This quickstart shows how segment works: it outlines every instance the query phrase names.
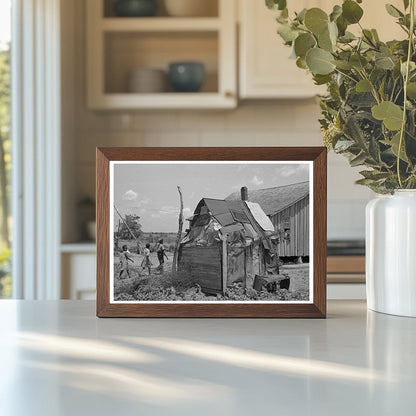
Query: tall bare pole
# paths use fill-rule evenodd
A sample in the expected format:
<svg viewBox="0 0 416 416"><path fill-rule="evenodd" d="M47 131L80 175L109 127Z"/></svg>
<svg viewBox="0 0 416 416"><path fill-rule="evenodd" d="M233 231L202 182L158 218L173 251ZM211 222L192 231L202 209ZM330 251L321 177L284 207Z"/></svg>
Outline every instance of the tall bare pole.
<svg viewBox="0 0 416 416"><path fill-rule="evenodd" d="M176 239L175 248L174 252L172 268L172 272L177 272L177 267L179 251L179 247L182 234L183 226L183 199L181 190L180 186L177 186L178 191L180 200L180 208L178 222L178 231Z"/></svg>
<svg viewBox="0 0 416 416"><path fill-rule="evenodd" d="M121 219L126 226L128 230L132 236L136 241L137 243L138 241L138 239L132 231L125 220L121 215L119 211L117 209L115 205L114 204L114 208Z"/></svg>

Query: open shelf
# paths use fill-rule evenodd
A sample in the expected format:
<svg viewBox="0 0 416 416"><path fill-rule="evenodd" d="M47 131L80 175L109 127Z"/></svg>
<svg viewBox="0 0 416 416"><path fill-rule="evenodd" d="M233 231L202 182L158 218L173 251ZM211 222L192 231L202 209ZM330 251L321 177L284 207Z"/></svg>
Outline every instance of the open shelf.
<svg viewBox="0 0 416 416"><path fill-rule="evenodd" d="M218 41L216 32L193 33L183 32L144 33L128 32L114 32L105 34L104 44L105 64L105 80L104 93L109 94L130 94L128 87L129 71L139 68L149 68L163 70L167 74L170 63L180 61L198 61L204 64L206 74L204 83L200 92L194 93L192 95L204 93L218 93ZM174 92L168 83L166 91L155 94L170 94ZM185 98L190 93L181 93L174 98L177 99Z"/></svg>
<svg viewBox="0 0 416 416"><path fill-rule="evenodd" d="M96 110L127 109L167 109L171 108L198 109L224 109L235 108L237 104L236 67L236 14L235 3L228 0L211 0L216 6L216 15L211 17L169 17L161 6L157 17L114 17L113 0L89 0L86 5L87 9L87 78L88 107ZM129 75L133 70L148 69L163 70L167 75L170 62L192 61L203 63L205 70L205 81L200 91L193 93L176 93L168 83L157 92L153 93L135 93L129 87ZM143 91L156 90L149 87L140 89Z"/></svg>
<svg viewBox="0 0 416 416"><path fill-rule="evenodd" d="M193 19L196 17L218 17L219 13L219 0L204 0L204 12L199 14L194 17L186 17L186 19ZM173 18L175 17L169 15L168 8L165 3L167 1L173 1L171 0L157 0L157 12L155 17L141 17L140 20L147 19L152 19L160 17ZM111 18L116 17L115 10L115 6L116 0L98 0L102 2L103 7L103 11L102 16L107 19ZM135 19L130 17L120 17L120 19L126 20Z"/></svg>

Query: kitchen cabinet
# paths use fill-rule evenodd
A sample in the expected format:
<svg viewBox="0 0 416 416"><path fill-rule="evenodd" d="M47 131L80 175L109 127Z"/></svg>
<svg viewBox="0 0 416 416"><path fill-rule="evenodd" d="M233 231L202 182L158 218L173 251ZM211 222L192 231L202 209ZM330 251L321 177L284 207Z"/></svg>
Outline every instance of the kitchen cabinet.
<svg viewBox="0 0 416 416"><path fill-rule="evenodd" d="M96 266L95 243L78 243L76 244L63 244L61 247L61 265L62 269L61 284L61 298L65 299L80 300L95 300L96 284Z"/></svg>
<svg viewBox="0 0 416 416"><path fill-rule="evenodd" d="M276 11L268 10L263 1L239 0L239 94L241 99L284 99L312 97L325 92L325 88L314 85L310 74L296 66L295 61L289 58L292 50L283 44L282 40L277 34ZM383 4L376 0L367 0L361 4L364 10L362 25L369 28L376 28L382 41L394 38L403 38L404 33L394 22L394 18L388 15ZM341 4L341 1L335 2L331 0L300 0L288 5L291 11L295 10L299 11L304 8L319 7L327 12L331 11L334 4ZM403 9L402 0L395 0L390 2ZM348 27L353 32L358 33L360 27L357 25Z"/></svg>
<svg viewBox="0 0 416 416"><path fill-rule="evenodd" d="M275 20L276 12L267 9L263 1L239 0L239 94L242 99L277 99L306 98L316 96L323 89L313 84L312 77L303 70L297 67L294 60L290 59L291 49L284 45L277 33L277 24ZM301 0L296 2L296 10L300 10L305 7L324 7L328 1L310 0Z"/></svg>
<svg viewBox="0 0 416 416"><path fill-rule="evenodd" d="M171 17L164 14L153 17L115 17L106 0L88 0L86 25L87 33L87 100L89 109L131 109L188 108L210 109L233 108L237 105L236 6L235 1L225 0L206 0L218 3L217 16L203 17ZM130 71L142 68L157 69L167 71L169 63L176 61L198 61L204 63L206 74L205 81L201 91L193 93L178 93L168 88L163 93L129 93L127 78Z"/></svg>

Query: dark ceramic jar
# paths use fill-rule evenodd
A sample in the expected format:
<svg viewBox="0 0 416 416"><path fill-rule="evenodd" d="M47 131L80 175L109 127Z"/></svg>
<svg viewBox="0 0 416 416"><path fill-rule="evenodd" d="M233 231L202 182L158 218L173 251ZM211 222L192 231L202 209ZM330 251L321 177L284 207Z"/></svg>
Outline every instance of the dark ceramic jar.
<svg viewBox="0 0 416 416"><path fill-rule="evenodd" d="M115 3L114 8L116 16L123 17L146 17L155 16L157 12L157 4L156 0L119 0Z"/></svg>
<svg viewBox="0 0 416 416"><path fill-rule="evenodd" d="M199 62L191 62L174 62L169 65L169 79L174 90L178 92L196 92L200 90L204 82L205 78L205 71L204 64Z"/></svg>

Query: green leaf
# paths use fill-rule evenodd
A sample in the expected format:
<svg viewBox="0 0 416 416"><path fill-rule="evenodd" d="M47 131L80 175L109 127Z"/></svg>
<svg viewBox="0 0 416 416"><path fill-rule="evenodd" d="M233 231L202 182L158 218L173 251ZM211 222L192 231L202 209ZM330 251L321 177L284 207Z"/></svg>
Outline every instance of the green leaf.
<svg viewBox="0 0 416 416"><path fill-rule="evenodd" d="M334 71L335 65L332 63L333 59L333 55L329 52L319 48L313 48L308 51L306 55L306 62L310 70L313 74L326 75Z"/></svg>
<svg viewBox="0 0 416 416"><path fill-rule="evenodd" d="M363 123L361 118L356 114L349 117L346 121L344 125L344 133L346 137L355 142L360 149L366 148L366 139L364 135L363 131L361 127Z"/></svg>
<svg viewBox="0 0 416 416"><path fill-rule="evenodd" d="M296 61L297 68L298 67L302 69L308 69L305 58L303 57L298 57Z"/></svg>
<svg viewBox="0 0 416 416"><path fill-rule="evenodd" d="M363 92L371 92L371 84L368 80L364 79L363 79L356 84L356 91L360 93Z"/></svg>
<svg viewBox="0 0 416 416"><path fill-rule="evenodd" d="M328 75L323 75L315 74L313 77L313 79L316 85L323 85L329 83L331 80L331 76L327 74Z"/></svg>
<svg viewBox="0 0 416 416"><path fill-rule="evenodd" d="M374 183L374 180L372 179L360 179L355 181L355 184L360 185L368 186Z"/></svg>
<svg viewBox="0 0 416 416"><path fill-rule="evenodd" d="M375 44L375 40L373 39L373 35L371 31L366 29L363 29L362 33L365 41L371 45L373 45Z"/></svg>
<svg viewBox="0 0 416 416"><path fill-rule="evenodd" d="M307 33L301 33L296 39L294 43L294 48L295 52L298 57L305 57L307 52L316 45L316 42L314 38L311 34Z"/></svg>
<svg viewBox="0 0 416 416"><path fill-rule="evenodd" d="M343 11L342 15L349 24L353 24L358 23L363 15L363 10L355 1L349 0L345 0L342 6Z"/></svg>
<svg viewBox="0 0 416 416"><path fill-rule="evenodd" d="M387 145L391 147L391 150L396 157L398 157L400 140L400 132L399 132L395 135L394 135L391 141L387 141L385 140L381 141L382 143ZM408 160L405 149L405 140L403 140L402 145L400 151L400 159L406 162L408 162Z"/></svg>
<svg viewBox="0 0 416 416"><path fill-rule="evenodd" d="M292 28L289 24L283 23L285 24L280 24L277 31L278 33L287 44L289 44L296 39L297 35L298 37L298 32Z"/></svg>
<svg viewBox="0 0 416 416"><path fill-rule="evenodd" d="M355 167L364 164L367 158L367 155L363 152L362 151L359 155L354 158L350 160L350 166L353 167Z"/></svg>
<svg viewBox="0 0 416 416"><path fill-rule="evenodd" d="M327 28L327 29L319 34L318 37L318 44L320 48L325 50L329 52L333 52L334 50L334 45L331 39L328 27Z"/></svg>
<svg viewBox="0 0 416 416"><path fill-rule="evenodd" d="M344 35L339 38L338 41L342 43L348 43L356 39L356 36L350 32L349 31L345 31ZM337 24L337 28L339 31L339 28Z"/></svg>
<svg viewBox="0 0 416 416"><path fill-rule="evenodd" d="M333 60L332 63L338 68L342 70L349 70L353 67L352 66L350 63L350 62L342 60Z"/></svg>
<svg viewBox="0 0 416 416"><path fill-rule="evenodd" d="M392 57L381 56L377 56L379 57L376 57L375 62L376 67L386 70L393 70L394 68L395 62L394 62Z"/></svg>
<svg viewBox="0 0 416 416"><path fill-rule="evenodd" d="M330 38L333 45L336 46L338 35L338 28L336 24L337 23L331 22L328 24L329 34Z"/></svg>
<svg viewBox="0 0 416 416"><path fill-rule="evenodd" d="M331 22L335 22L342 14L342 7L338 5L335 5L331 14L329 15L330 19Z"/></svg>
<svg viewBox="0 0 416 416"><path fill-rule="evenodd" d="M376 42L379 42L380 40L376 29L371 29L371 31L373 38Z"/></svg>
<svg viewBox="0 0 416 416"><path fill-rule="evenodd" d="M369 170L371 171L363 171L359 172L365 179L369 179L376 180L384 179L390 176L392 174L389 172L382 172L374 170Z"/></svg>
<svg viewBox="0 0 416 416"><path fill-rule="evenodd" d="M318 35L326 30L327 30L328 16L322 9L318 8L312 8L307 10L305 15L304 22L305 25L313 34Z"/></svg>
<svg viewBox="0 0 416 416"><path fill-rule="evenodd" d="M416 82L411 82L407 84L407 94L408 98L415 100L416 100Z"/></svg>
<svg viewBox="0 0 416 416"><path fill-rule="evenodd" d="M351 65L355 68L359 70L362 70L368 63L368 61L362 56L358 54L355 54L351 56L349 61Z"/></svg>
<svg viewBox="0 0 416 416"><path fill-rule="evenodd" d="M385 7L388 13L392 16L397 18L405 16L404 15L401 11L391 4L386 4Z"/></svg>
<svg viewBox="0 0 416 416"><path fill-rule="evenodd" d="M307 10L306 8L305 8L300 11L302 12L297 13L296 16L297 20L302 23L304 22L305 15Z"/></svg>
<svg viewBox="0 0 416 416"><path fill-rule="evenodd" d="M265 3L268 8L272 10L282 10L286 8L287 6L287 1L285 0L265 0Z"/></svg>
<svg viewBox="0 0 416 416"><path fill-rule="evenodd" d="M406 62L402 62L401 65L400 69L402 76L404 76L405 78L406 72ZM415 63L411 61L409 64L409 73L411 73L416 70L416 65Z"/></svg>
<svg viewBox="0 0 416 416"><path fill-rule="evenodd" d="M372 107L372 114L375 119L383 121L386 128L393 131L400 130L402 125L403 111L400 106L397 105L390 101L384 101L379 104Z"/></svg>
<svg viewBox="0 0 416 416"><path fill-rule="evenodd" d="M334 147L334 151L339 152L344 152L354 145L354 142L349 140L338 140L335 145Z"/></svg>

